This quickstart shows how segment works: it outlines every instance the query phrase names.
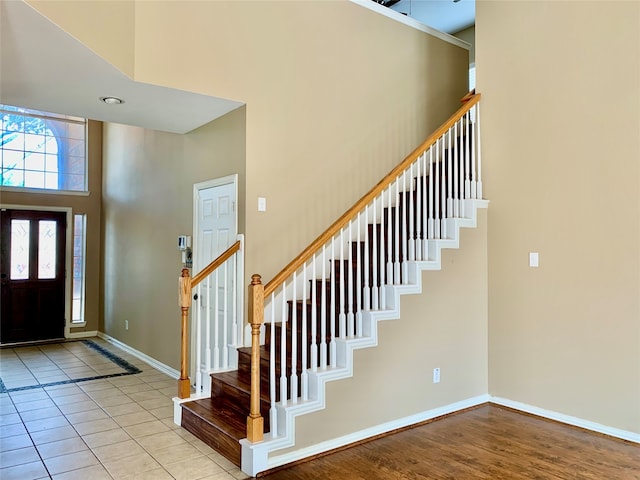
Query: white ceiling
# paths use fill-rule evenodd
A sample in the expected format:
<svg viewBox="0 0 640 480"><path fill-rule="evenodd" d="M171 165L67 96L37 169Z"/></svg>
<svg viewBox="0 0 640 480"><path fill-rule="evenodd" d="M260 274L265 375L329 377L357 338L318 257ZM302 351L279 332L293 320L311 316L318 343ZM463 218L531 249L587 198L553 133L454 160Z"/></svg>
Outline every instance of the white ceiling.
<svg viewBox="0 0 640 480"><path fill-rule="evenodd" d="M0 1L0 103L77 116L109 122L126 124L157 130L178 133L186 133L215 119L241 106L241 102L192 93L134 81L58 27L21 0ZM407 14L422 23L447 33L453 33L474 23L475 0L400 0L393 9ZM104 96L116 96L125 100L123 105L106 105L98 99Z"/></svg>
<svg viewBox="0 0 640 480"><path fill-rule="evenodd" d="M460 0L456 2L452 0L401 0L389 8L398 12L403 13L426 25L446 33L452 34L475 24L475 0Z"/></svg>
<svg viewBox="0 0 640 480"><path fill-rule="evenodd" d="M242 105L242 103L133 81L128 77L41 15L27 4L21 1L0 1L0 103L58 113L176 133L186 133L215 119ZM104 96L114 96L124 99L126 103L119 105L106 105L98 99Z"/></svg>

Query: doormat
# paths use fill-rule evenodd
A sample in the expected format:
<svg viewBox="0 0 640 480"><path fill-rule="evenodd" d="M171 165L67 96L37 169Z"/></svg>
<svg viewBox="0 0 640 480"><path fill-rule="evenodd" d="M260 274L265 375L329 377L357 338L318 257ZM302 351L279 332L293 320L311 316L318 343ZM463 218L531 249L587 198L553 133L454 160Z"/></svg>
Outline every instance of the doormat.
<svg viewBox="0 0 640 480"><path fill-rule="evenodd" d="M0 393L12 392L81 382L99 379L123 376L141 373L140 369L92 340L81 340L77 341L9 348L0 350Z"/></svg>

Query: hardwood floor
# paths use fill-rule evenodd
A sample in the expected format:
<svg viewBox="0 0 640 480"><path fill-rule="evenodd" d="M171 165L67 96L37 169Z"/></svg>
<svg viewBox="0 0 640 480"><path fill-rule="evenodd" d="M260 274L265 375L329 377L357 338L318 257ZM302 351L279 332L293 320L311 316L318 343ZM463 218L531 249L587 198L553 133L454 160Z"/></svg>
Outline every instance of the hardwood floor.
<svg viewBox="0 0 640 480"><path fill-rule="evenodd" d="M640 480L640 445L619 440L493 405L487 404L475 409L470 410L306 462L264 476L268 480L314 480L319 479L356 480L399 479L555 479Z"/></svg>

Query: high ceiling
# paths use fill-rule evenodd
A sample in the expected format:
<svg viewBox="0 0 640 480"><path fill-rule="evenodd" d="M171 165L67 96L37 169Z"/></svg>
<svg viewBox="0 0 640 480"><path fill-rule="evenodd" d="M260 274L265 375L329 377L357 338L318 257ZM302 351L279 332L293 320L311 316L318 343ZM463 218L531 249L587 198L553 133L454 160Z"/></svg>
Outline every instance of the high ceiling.
<svg viewBox="0 0 640 480"><path fill-rule="evenodd" d="M118 123L177 133L186 133L215 119L241 106L241 102L192 93L134 81L39 13L28 4L20 0L0 1L0 103ZM391 8L407 14L422 23L447 33L453 33L474 23L475 5L474 0L400 0ZM98 99L105 96L116 96L124 99L126 103L119 105L106 105Z"/></svg>
<svg viewBox="0 0 640 480"><path fill-rule="evenodd" d="M134 81L51 22L23 1L1 1L0 9L0 103L58 113L176 133L186 133L215 119L242 105L238 102ZM106 105L98 99L105 96L115 96L124 99L125 103L118 105Z"/></svg>
<svg viewBox="0 0 640 480"><path fill-rule="evenodd" d="M446 33L452 34L471 26L475 24L475 0L402 0L393 4L390 8L398 12L405 14L426 25Z"/></svg>

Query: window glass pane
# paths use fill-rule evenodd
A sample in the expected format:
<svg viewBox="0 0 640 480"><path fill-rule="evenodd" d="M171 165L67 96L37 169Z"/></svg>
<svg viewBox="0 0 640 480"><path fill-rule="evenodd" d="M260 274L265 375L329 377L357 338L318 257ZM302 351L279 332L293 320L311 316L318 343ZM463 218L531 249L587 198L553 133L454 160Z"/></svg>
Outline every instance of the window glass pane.
<svg viewBox="0 0 640 480"><path fill-rule="evenodd" d="M45 188L50 189L57 189L58 185L58 174L56 173L45 172Z"/></svg>
<svg viewBox="0 0 640 480"><path fill-rule="evenodd" d="M85 264L84 260L85 254L85 236L86 214L74 214L74 233L73 242L74 246L73 259L72 296L72 322L76 323L84 321L84 293L85 285L84 281L85 273Z"/></svg>
<svg viewBox="0 0 640 480"><path fill-rule="evenodd" d="M44 171L45 161L45 154L41 153L30 152L25 155L25 169L30 170L35 170Z"/></svg>
<svg viewBox="0 0 640 480"><path fill-rule="evenodd" d="M2 171L2 185L13 186L24 187L24 171L22 170L9 169L3 168Z"/></svg>
<svg viewBox="0 0 640 480"><path fill-rule="evenodd" d="M32 110L0 104L0 152L2 152L2 176L0 185L31 188L42 188L60 190L86 191L86 120L74 117ZM67 174L81 177L57 178L53 176L38 175L30 172L46 172ZM23 170L21 174L13 173L18 170Z"/></svg>
<svg viewBox="0 0 640 480"><path fill-rule="evenodd" d="M56 277L56 242L57 222L50 220L39 220L39 227L38 262L38 279L52 279Z"/></svg>
<svg viewBox="0 0 640 480"><path fill-rule="evenodd" d="M52 154L46 154L45 157L45 171L52 172L58 172L57 155L53 154Z"/></svg>
<svg viewBox="0 0 640 480"><path fill-rule="evenodd" d="M24 171L24 186L32 188L44 188L44 172L30 171Z"/></svg>
<svg viewBox="0 0 640 480"><path fill-rule="evenodd" d="M11 251L10 255L11 259L10 274L10 278L13 280L29 279L29 242L30 224L29 220L21 220L11 219Z"/></svg>

